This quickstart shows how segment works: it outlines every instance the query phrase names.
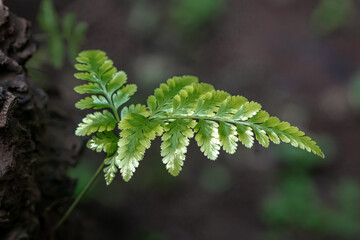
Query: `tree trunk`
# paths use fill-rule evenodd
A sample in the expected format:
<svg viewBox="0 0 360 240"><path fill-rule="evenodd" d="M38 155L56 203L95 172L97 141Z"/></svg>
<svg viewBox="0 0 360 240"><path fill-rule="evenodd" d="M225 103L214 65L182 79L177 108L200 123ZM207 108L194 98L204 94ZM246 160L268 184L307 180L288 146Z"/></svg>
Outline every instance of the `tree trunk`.
<svg viewBox="0 0 360 240"><path fill-rule="evenodd" d="M55 239L54 235L48 230L54 225L71 201L75 182L66 176L66 168L71 164L75 164L74 157L78 154L80 145L75 141L71 144L65 145L72 133L68 126L69 118L64 114L54 111L49 111L47 107L47 96L44 91L29 83L31 81L26 74L24 64L36 50L36 46L31 38L31 24L26 20L12 14L0 0L0 239L8 240L23 239ZM70 226L75 230L74 223L66 225L61 229L61 236L56 239L80 239L72 233L72 237L66 233L71 231Z"/></svg>

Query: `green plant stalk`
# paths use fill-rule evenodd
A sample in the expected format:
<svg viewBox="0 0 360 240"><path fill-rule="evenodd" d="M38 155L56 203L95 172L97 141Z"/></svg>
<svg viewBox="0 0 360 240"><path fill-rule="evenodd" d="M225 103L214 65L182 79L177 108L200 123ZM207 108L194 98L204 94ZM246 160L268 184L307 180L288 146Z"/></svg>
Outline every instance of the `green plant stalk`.
<svg viewBox="0 0 360 240"><path fill-rule="evenodd" d="M94 174L90 180L81 192L76 198L69 208L67 210L60 220L57 223L53 229L52 229L54 233L57 229L58 229L69 216L78 203L87 192L95 181L97 177L100 173L102 170L104 166L104 162L101 163L101 164Z"/></svg>
<svg viewBox="0 0 360 240"><path fill-rule="evenodd" d="M248 126L253 126L253 124L237 120L226 119L219 117L214 116L214 117L209 116L205 116L187 115L171 115L167 117L150 117L150 119L159 120L163 120L182 119L190 119L205 120L218 121L216 122L223 121L224 121L235 124L240 124Z"/></svg>

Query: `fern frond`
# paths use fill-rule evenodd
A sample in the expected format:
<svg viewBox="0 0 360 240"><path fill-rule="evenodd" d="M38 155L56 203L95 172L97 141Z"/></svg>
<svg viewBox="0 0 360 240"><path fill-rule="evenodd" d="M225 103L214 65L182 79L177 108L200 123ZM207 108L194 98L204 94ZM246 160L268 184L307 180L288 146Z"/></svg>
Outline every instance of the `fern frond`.
<svg viewBox="0 0 360 240"><path fill-rule="evenodd" d="M195 136L195 140L205 156L212 160L217 159L221 148L227 153L234 154L238 146L238 142L242 143L245 147L250 148L254 145L255 140L264 147L268 147L271 141L276 144L284 142L313 153L324 158L321 148L309 137L297 128L286 122L282 122L276 117L271 117L257 102L251 101L241 96L233 96L224 91L214 90L212 85L198 82L197 78L192 76L174 77L168 80L166 84L161 84L147 100L147 105L132 105L122 108L120 118L118 110L137 90L136 85L132 84L125 85L128 76L122 71L117 71L104 52L95 50L80 53L75 66L81 72L74 74L76 78L90 82L74 88L79 94L92 94L79 101L75 106L81 109L105 109L102 113L98 111L87 115L79 125L75 133L80 136L98 133L88 141L87 147L99 152L104 150L107 154L104 171L107 184L111 183L117 171L121 172L123 178L126 182L131 178L151 143L158 136L162 136L161 152L162 160L170 174L177 176L182 168L190 139ZM114 130L117 125L121 133L119 137L114 134Z"/></svg>
<svg viewBox="0 0 360 240"><path fill-rule="evenodd" d="M109 154L107 155L113 155L117 150L117 143L119 139L112 131L107 131L105 132L100 132L93 136L87 143L87 147L98 152L104 151L105 152Z"/></svg>
<svg viewBox="0 0 360 240"><path fill-rule="evenodd" d="M156 127L165 129L162 137L161 154L164 163L171 174L176 175L180 172L185 158L186 148L189 143L189 139L195 135L195 140L205 156L212 160L217 159L221 146L227 153L235 153L239 141L248 148L252 147L255 140L264 147L268 147L271 141L277 144L281 141L290 143L292 146L301 148L323 157L321 150L309 137L304 136L303 132L285 122L281 122L275 117L270 117L266 111L262 110L260 104L240 96L233 96L223 91L215 91L211 85L202 84L187 76L183 78L177 77L169 80L170 86L163 84L155 90L155 94L149 97L147 101L147 109L142 108L141 121L135 121L133 114L127 114L120 124L122 130L118 154L123 163L120 167L126 180L130 178L153 138L161 132L153 133L151 138L146 138L142 133L143 129L152 129L144 124L148 121L151 122L156 121ZM145 144L140 144L141 140Z"/></svg>
<svg viewBox="0 0 360 240"><path fill-rule="evenodd" d="M323 158L323 154L315 142L308 137L304 136L303 132L285 122L281 122L275 117L270 117L268 113L261 109L261 105L253 101L249 101L245 98L241 96L231 96L227 93L222 91L209 90L195 97L186 89L195 89L201 84L193 83L173 97L172 105L168 105L165 109L158 108L157 111L163 113L162 116L150 114L150 118L162 120L164 123L178 119L187 119L196 120L197 124L193 130L197 133L195 138L204 154L211 159L216 159L218 155L220 146L229 153L235 153L237 146L237 141L240 140L246 147L251 148L254 142L254 137L263 147L268 147L271 141L277 144L281 141L289 143L293 146L312 152ZM187 102L192 102L189 105L183 104ZM163 84L162 88L167 88Z"/></svg>
<svg viewBox="0 0 360 240"><path fill-rule="evenodd" d="M75 134L81 136L88 135L98 132L87 142L87 147L98 152L103 151L107 153L107 157L104 164L109 165L104 168L105 177L107 184L111 183L117 171L116 163L119 138L115 135L113 131L120 120L119 113L119 108L130 99L137 89L136 85L132 84L124 85L128 79L124 71L119 71L113 66L113 62L106 56L105 52L98 50L82 51L76 59L79 63L75 64L75 68L81 72L75 73L75 78L89 82L89 83L78 86L73 89L80 94L92 94L77 102L75 106L80 109L87 109L91 108L96 110L101 109L107 109L102 112L97 111L86 116L78 126L76 130ZM146 111L144 106L138 105L123 109L122 113L129 112L135 112Z"/></svg>
<svg viewBox="0 0 360 240"><path fill-rule="evenodd" d="M74 105L80 109L87 109L91 108L96 109L102 109L107 108L112 110L116 119L119 121L118 111L119 107L129 100L132 95L136 92L137 88L134 84L124 85L127 80L126 74L122 71L117 71L116 67L113 66L113 62L106 55L104 51L97 50L82 51L76 59L80 63L75 64L75 68L81 72L75 74L74 76L78 79L91 82L90 83L75 87L75 91L81 94L94 94L79 101Z"/></svg>
<svg viewBox="0 0 360 240"><path fill-rule="evenodd" d="M92 134L93 133L98 131L99 132L110 131L114 129L117 123L117 121L114 116L113 114L106 110L105 109L102 113L100 112L94 112L93 114L89 114L82 120L83 122L79 124L77 129L76 130L75 134L79 136L83 136Z"/></svg>

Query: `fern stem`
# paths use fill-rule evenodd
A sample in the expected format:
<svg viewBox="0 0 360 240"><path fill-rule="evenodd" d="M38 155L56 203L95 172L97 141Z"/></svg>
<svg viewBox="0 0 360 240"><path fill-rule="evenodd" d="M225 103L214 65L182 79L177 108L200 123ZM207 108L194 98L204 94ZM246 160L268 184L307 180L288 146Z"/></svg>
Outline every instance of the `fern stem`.
<svg viewBox="0 0 360 240"><path fill-rule="evenodd" d="M57 223L53 229L52 229L54 233L59 227L60 227L69 216L73 210L82 198L88 191L92 185L95 181L97 177L100 173L102 170L104 166L104 161L103 161L90 180L81 192L76 198L69 208L67 210L60 220Z"/></svg>
<svg viewBox="0 0 360 240"><path fill-rule="evenodd" d="M89 71L93 73L97 81L97 84L100 86L107 101L111 107L111 111L112 110L115 117L118 122L121 120L118 113L118 109L116 109L114 104L112 100L112 96L108 93L106 86L102 80L101 76L99 76L97 72L93 71Z"/></svg>
<svg viewBox="0 0 360 240"><path fill-rule="evenodd" d="M116 107L112 107L112 110L114 114L117 121L120 122L121 119L120 119L117 109L114 108Z"/></svg>
<svg viewBox="0 0 360 240"><path fill-rule="evenodd" d="M162 120L181 119L192 119L203 120L220 121L226 122L234 124L240 124L248 126L252 126L253 124L246 122L234 120L226 119L220 117L202 116L190 115L192 116L177 116L159 117L150 117L151 119L158 120Z"/></svg>
<svg viewBox="0 0 360 240"><path fill-rule="evenodd" d="M104 95L106 98L111 107L112 110L117 121L120 122L120 118L118 113L118 109L116 109L111 97L108 93L106 89L106 86L103 85L101 81L99 83L101 87L103 90Z"/></svg>
<svg viewBox="0 0 360 240"><path fill-rule="evenodd" d="M212 121L221 122L226 122L234 124L239 124L251 127L252 128L259 128L266 131L269 131L270 129L278 135L282 135L287 137L290 141L284 141L292 145L297 147L298 145L294 145L294 141L295 143L296 144L300 143L304 145L300 149L305 149L309 152L312 152L311 151L317 155L323 158L325 157L324 153L319 149L319 151L314 150L309 147L305 147L308 143L305 141L311 141L311 139L303 139L303 135L296 137L288 133L274 128L270 128L253 122L249 122L230 119L225 119L221 117L211 116L199 116L195 115L185 116L177 116L169 115L171 116L163 117L150 117L150 119L159 120L185 119L209 120Z"/></svg>

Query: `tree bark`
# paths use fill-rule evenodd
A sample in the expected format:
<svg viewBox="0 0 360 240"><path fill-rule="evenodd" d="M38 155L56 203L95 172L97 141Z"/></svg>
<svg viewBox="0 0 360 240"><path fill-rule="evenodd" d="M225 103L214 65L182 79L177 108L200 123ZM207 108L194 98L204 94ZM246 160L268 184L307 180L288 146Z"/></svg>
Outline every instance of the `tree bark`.
<svg viewBox="0 0 360 240"><path fill-rule="evenodd" d="M75 157L78 153L81 145L74 141L70 144L65 144L72 131L68 127L69 118L64 114L54 111L49 111L47 107L47 96L44 91L29 83L31 79L26 75L25 63L37 49L31 38L31 24L26 20L12 14L0 0L0 239L8 240L29 239L55 239L49 230L54 225L71 201L75 182L66 175L66 168L71 164L75 164ZM66 225L57 239L74 239L75 235L70 236L67 232Z"/></svg>

